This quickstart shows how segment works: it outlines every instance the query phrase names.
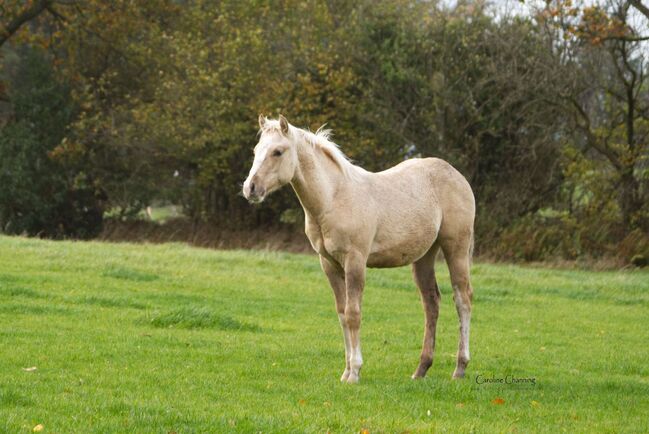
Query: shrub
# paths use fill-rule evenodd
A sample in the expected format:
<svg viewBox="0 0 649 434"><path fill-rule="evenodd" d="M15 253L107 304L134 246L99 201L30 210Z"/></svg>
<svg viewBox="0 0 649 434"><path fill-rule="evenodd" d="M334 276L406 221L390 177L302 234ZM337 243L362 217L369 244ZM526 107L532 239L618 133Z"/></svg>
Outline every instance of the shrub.
<svg viewBox="0 0 649 434"><path fill-rule="evenodd" d="M103 211L101 204L101 192L96 190L91 181L84 173L53 159L52 152L64 137L67 126L75 114L67 86L56 79L50 64L42 53L32 49L24 49L25 53L10 75L13 82L10 97L14 111L6 126L2 128L0 138L0 219L0 230L9 233L22 233L54 237L70 236L88 238L97 234L101 227Z"/></svg>

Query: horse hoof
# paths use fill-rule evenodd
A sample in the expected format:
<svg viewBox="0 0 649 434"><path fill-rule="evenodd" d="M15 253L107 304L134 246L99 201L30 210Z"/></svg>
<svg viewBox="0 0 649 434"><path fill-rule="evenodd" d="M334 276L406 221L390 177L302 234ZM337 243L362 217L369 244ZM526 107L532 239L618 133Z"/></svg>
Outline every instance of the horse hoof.
<svg viewBox="0 0 649 434"><path fill-rule="evenodd" d="M340 379L341 382L347 382L349 375L349 370L345 369L345 370L342 375Z"/></svg>
<svg viewBox="0 0 649 434"><path fill-rule="evenodd" d="M430 365L426 366L422 366L420 365L411 377L413 380L425 377Z"/></svg>
<svg viewBox="0 0 649 434"><path fill-rule="evenodd" d="M453 373L452 378L453 379L463 379L465 375L466 374L462 371L463 372L458 372L457 370Z"/></svg>
<svg viewBox="0 0 649 434"><path fill-rule="evenodd" d="M359 382L359 376L351 374L350 374L346 381L347 384L358 384Z"/></svg>

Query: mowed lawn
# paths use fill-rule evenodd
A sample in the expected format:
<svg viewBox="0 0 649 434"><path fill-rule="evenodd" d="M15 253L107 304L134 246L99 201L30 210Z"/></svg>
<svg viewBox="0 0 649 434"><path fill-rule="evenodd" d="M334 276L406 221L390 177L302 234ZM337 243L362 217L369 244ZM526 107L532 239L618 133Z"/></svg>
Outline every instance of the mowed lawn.
<svg viewBox="0 0 649 434"><path fill-rule="evenodd" d="M471 342L471 359L466 380L451 381L457 343L457 318L443 261L437 269L443 295L435 361L426 380L414 381L409 378L418 363L423 329L423 312L408 268L369 271L364 295L362 332L364 363L360 385L339 384L343 366L343 343L331 292L315 256L267 252L204 250L179 244L137 245L90 242L57 242L0 236L0 432L30 432L40 424L43 432L71 433L94 432L347 432L649 432L649 271L598 272L572 271L477 263L472 267L475 292ZM486 378L534 378L536 384L476 384L476 374Z"/></svg>

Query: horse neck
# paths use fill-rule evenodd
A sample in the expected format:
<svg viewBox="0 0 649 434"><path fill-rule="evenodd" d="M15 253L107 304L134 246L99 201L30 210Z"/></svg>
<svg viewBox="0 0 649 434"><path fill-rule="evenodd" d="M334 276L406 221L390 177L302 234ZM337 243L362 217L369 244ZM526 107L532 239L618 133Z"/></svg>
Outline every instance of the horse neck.
<svg viewBox="0 0 649 434"><path fill-rule="evenodd" d="M333 200L334 196L339 189L344 179L342 172L320 151L316 149L308 143L302 142L297 143L298 166L294 177L291 184L297 195L299 200L305 211L317 220L326 211Z"/></svg>

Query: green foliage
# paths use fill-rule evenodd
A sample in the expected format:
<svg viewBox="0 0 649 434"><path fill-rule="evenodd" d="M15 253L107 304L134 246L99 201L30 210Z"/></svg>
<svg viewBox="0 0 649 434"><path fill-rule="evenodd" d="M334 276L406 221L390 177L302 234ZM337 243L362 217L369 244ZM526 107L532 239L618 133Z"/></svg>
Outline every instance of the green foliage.
<svg viewBox="0 0 649 434"><path fill-rule="evenodd" d="M103 39L91 44L82 41L83 25L69 30L63 42L80 41L70 69L86 71L77 90L86 109L72 127L73 139L67 148L71 153L78 142L87 148L83 154L117 153L110 161L112 174L93 159L87 163L98 171L113 206L138 208L154 198L183 203L189 216L245 226L277 220L282 210L299 206L290 193L282 193L252 212L238 192L249 167L256 129L255 115L284 113L294 124L315 129L324 123L336 131L336 140L351 158L371 170L382 170L411 155L442 156L458 166L475 186L480 205L498 203L498 214L489 213L497 226L542 203L558 179L551 176L558 157L554 135L562 123L544 129L537 126L541 116L546 124L559 115L534 102L551 92L546 86L528 86L551 67L538 68L551 59L541 56L545 41L525 21L495 23L483 9L441 14L434 4L409 4L398 1L352 4L291 1L279 4L223 1L215 8L197 0L179 11L166 2L153 11L145 4L120 3L120 13L141 24L136 27L117 21L109 21L110 44L128 62L111 62L105 71L92 65L105 61L88 53L90 49L113 56ZM511 198L516 194L530 202L523 211ZM502 75L512 63L520 64L520 71ZM90 22L112 13L99 8ZM521 171L526 174L514 185L508 179ZM503 53L501 41L519 41ZM508 94L506 102L494 96ZM538 169L524 172L530 164Z"/></svg>
<svg viewBox="0 0 649 434"><path fill-rule="evenodd" d="M64 166L52 158L52 152L66 135L66 127L74 115L74 105L69 96L69 89L54 77L50 64L42 53L26 48L12 75L11 97L13 105L12 119L1 129L0 141L0 229L8 233L23 233L54 237L69 236L90 237L96 234L101 224L103 211L88 178L81 172L71 172Z"/></svg>
<svg viewBox="0 0 649 434"><path fill-rule="evenodd" d="M518 258L607 254L634 229L648 230L649 216L646 134L649 128L641 102L645 100L643 50L631 49L623 75L630 78L636 67L638 80L620 79L610 58L620 55L571 40L571 33L556 33L561 20L544 21L562 12L549 2L541 15L495 18L484 2L460 2L454 7L402 0L360 1L225 1L119 0L112 2L91 0L71 6L66 1L55 6L65 20L44 14L21 40L49 48L57 75L66 78L77 112L52 116L49 128L60 128L41 142L53 158L47 163L67 168L63 182L88 195L77 201L92 201L90 196L103 196L109 215L119 220L140 218L148 205L176 205L195 224L208 222L224 229L246 229L279 224L300 225L299 203L288 187L254 208L241 197L240 190L251 163L259 113L275 116L282 112L293 124L314 130L325 123L335 131L334 139L354 162L376 172L414 156L436 156L448 160L466 176L475 191L477 203L477 252ZM628 93L622 84L627 81L640 102L632 120L636 139L628 139L628 123L622 122L628 104L617 97ZM553 233L540 238L553 241L554 248L541 247L536 236L522 240L531 244L514 253L508 240L529 235L538 225ZM35 147L31 129L14 122L4 130L24 142L24 149ZM21 228L32 225L14 212L11 225ZM41 173L56 173L50 169L37 172L46 187L56 185ZM568 217L549 219L541 213L546 208ZM576 232L586 234L588 248L573 239ZM22 192L19 196L36 209L38 200ZM580 19L575 11L564 23Z"/></svg>

